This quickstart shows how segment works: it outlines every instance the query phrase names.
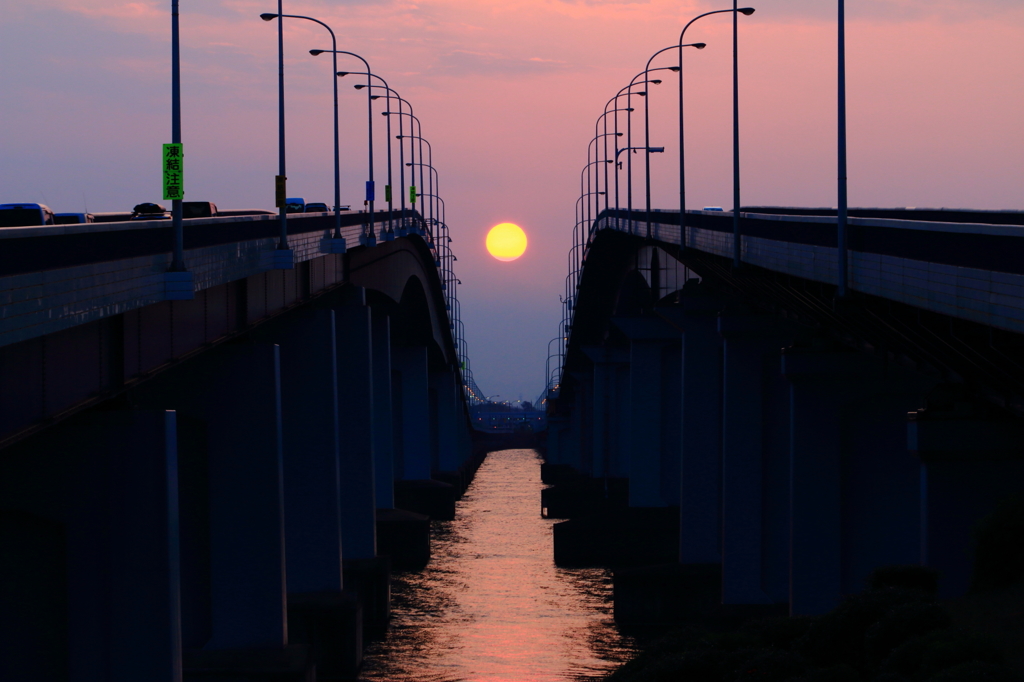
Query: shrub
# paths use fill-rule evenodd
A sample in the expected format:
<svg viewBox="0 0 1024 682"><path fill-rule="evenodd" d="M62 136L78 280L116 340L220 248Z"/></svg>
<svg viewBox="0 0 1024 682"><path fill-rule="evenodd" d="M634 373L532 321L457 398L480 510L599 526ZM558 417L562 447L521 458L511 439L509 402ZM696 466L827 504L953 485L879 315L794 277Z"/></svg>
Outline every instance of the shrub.
<svg viewBox="0 0 1024 682"><path fill-rule="evenodd" d="M911 639L893 650L882 666L884 671L897 673L916 680L927 680L939 672L955 667L963 663L980 662L996 664L1001 663L1002 656L997 646L987 638L957 630L939 630Z"/></svg>
<svg viewBox="0 0 1024 682"><path fill-rule="evenodd" d="M937 593L939 573L934 569L917 565L892 565L875 568L866 581L868 589L876 590L888 588L915 589L933 595Z"/></svg>
<svg viewBox="0 0 1024 682"><path fill-rule="evenodd" d="M793 650L794 643L806 635L812 623L812 619L808 617L784 617L755 619L744 624L742 630L753 635L758 643L764 646L785 650Z"/></svg>
<svg viewBox="0 0 1024 682"><path fill-rule="evenodd" d="M802 658L793 652L766 647L736 651L729 658L730 669L725 679L737 682L786 682L805 672L806 665Z"/></svg>
<svg viewBox="0 0 1024 682"><path fill-rule="evenodd" d="M914 602L898 605L883 615L881 619L869 628L865 634L864 644L865 664L869 667L877 667L896 647L913 638L935 630L947 628L950 624L950 616L939 604L928 602Z"/></svg>
<svg viewBox="0 0 1024 682"><path fill-rule="evenodd" d="M812 622L806 635L795 643L796 650L810 661L821 666L837 665L843 663L859 668L864 667L864 643L866 632L888 612L899 605L927 600L926 594L916 590L903 590L888 588L880 590L871 590L848 598L831 612L821 616Z"/></svg>
<svg viewBox="0 0 1024 682"><path fill-rule="evenodd" d="M986 590L1002 588L1024 578L1024 495L1019 495L1002 501L991 514L981 520L975 530L975 566L972 589L977 590Z"/></svg>
<svg viewBox="0 0 1024 682"><path fill-rule="evenodd" d="M970 662L960 664L942 671L929 679L928 682L1021 682L1021 677L1002 665L984 662Z"/></svg>
<svg viewBox="0 0 1024 682"><path fill-rule="evenodd" d="M794 678L792 682L860 682L861 678L857 671L845 664L841 664L821 669L814 670L798 678Z"/></svg>

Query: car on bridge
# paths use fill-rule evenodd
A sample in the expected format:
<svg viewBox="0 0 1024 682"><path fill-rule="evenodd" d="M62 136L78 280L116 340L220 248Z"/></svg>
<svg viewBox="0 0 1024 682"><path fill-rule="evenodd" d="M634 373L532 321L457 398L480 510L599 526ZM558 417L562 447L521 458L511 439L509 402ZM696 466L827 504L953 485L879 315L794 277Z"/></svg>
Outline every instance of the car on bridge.
<svg viewBox="0 0 1024 682"><path fill-rule="evenodd" d="M82 224L96 222L93 214L87 212L83 213L75 213L58 213L54 214L54 224Z"/></svg>
<svg viewBox="0 0 1024 682"><path fill-rule="evenodd" d="M157 220L170 219L170 214L164 206L159 204L148 202L144 202L134 206L130 220Z"/></svg>
<svg viewBox="0 0 1024 682"><path fill-rule="evenodd" d="M55 224L53 211L47 205L35 203L8 203L0 205L0 227L36 226L51 225Z"/></svg>
<svg viewBox="0 0 1024 682"><path fill-rule="evenodd" d="M318 213L329 212L329 209L325 202L311 202L304 205L305 206L304 212L311 213Z"/></svg>
<svg viewBox="0 0 1024 682"><path fill-rule="evenodd" d="M217 216L218 212L217 206L213 202L201 201L182 201L182 218L207 218Z"/></svg>
<svg viewBox="0 0 1024 682"><path fill-rule="evenodd" d="M305 200L302 198L294 197L292 198L286 198L286 213L301 213L305 211Z"/></svg>

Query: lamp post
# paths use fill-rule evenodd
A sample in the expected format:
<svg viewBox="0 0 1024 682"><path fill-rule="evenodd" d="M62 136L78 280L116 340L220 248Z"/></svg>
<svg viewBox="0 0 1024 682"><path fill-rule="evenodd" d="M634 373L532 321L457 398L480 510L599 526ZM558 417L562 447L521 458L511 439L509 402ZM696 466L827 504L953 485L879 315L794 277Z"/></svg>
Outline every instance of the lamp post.
<svg viewBox="0 0 1024 682"><path fill-rule="evenodd" d="M650 150L645 153L646 212L646 223L647 239L651 238L652 225L651 216L651 199ZM648 60L643 73L646 80L651 70L650 66L655 57L663 52L673 49L680 49L684 47L693 47L699 50L706 48L706 43L693 43L684 45L674 45L655 52ZM650 95L644 98L644 112L645 146L649 147L650 143L649 128L649 109ZM663 67L671 71L682 72L682 65L674 67Z"/></svg>
<svg viewBox="0 0 1024 682"><path fill-rule="evenodd" d="M340 167L339 144L338 101L337 83L335 78L333 85L333 123L334 145L334 203L335 223L333 239L341 239L340 224L341 220L340 211ZM330 34L334 48L336 50L336 39L333 30L325 23L317 19L307 16L264 13L260 15L263 20L269 21L279 17L283 22L283 18L293 18L311 21L324 27ZM336 57L333 71L336 71Z"/></svg>
<svg viewBox="0 0 1024 682"><path fill-rule="evenodd" d="M406 112L401 111L395 112L390 111L382 113L386 115L398 115L401 122L403 116L408 116L410 119L410 127L413 132L417 130L421 133L423 129L418 118L414 115L411 105L406 101L410 111ZM410 159L414 164L416 161L416 147L410 142ZM415 171L410 169L410 187L415 186ZM400 127L400 132L399 139L404 139L409 136L404 135ZM403 166L408 165L404 163L404 155L401 161ZM415 203L414 198L410 196L411 203ZM416 129L411 125L414 121L416 124ZM402 147L400 143L400 156L402 153ZM405 100L400 99L400 103ZM403 230L405 229L403 224Z"/></svg>
<svg viewBox="0 0 1024 682"><path fill-rule="evenodd" d="M277 14L264 13L259 16L265 21L269 21L276 17L278 21L278 68L279 74L278 83L279 105L279 177L283 179L286 177L285 114L284 91L283 27L284 16L282 6L282 0L278 0L278 10ZM279 216L280 232L278 250L288 250L286 201L279 207Z"/></svg>
<svg viewBox="0 0 1024 682"><path fill-rule="evenodd" d="M373 138L372 100L373 101L370 78L375 76L367 60L358 54L352 52L334 49L330 51L320 50L315 53L330 52L336 57L337 54L345 54L359 59L364 65L366 69L364 73L367 77L367 84L362 87L367 87L368 135L368 179L366 186L365 200L368 211L368 223L360 240L363 245L372 246L376 243L374 215L375 190L374 179ZM335 61L335 76L339 75Z"/></svg>
<svg viewBox="0 0 1024 682"><path fill-rule="evenodd" d="M608 101L605 106L603 112L598 118L595 124L595 134L599 124L603 124L604 134L620 138L623 134L614 129L612 133L608 133L608 114L623 111L632 111L625 108L619 108L615 107L610 110L607 107L617 100L619 96L619 94ZM608 168L605 165L604 182L606 191L605 196L605 211L609 210L609 196L607 191L609 186ZM605 160L608 159L607 139L603 139L602 144Z"/></svg>
<svg viewBox="0 0 1024 682"><path fill-rule="evenodd" d="M387 174L386 199L388 206L388 226L386 230L382 228L381 236L383 240L389 241L394 239L394 231L392 227L393 217L393 192L391 124L386 112L381 113L386 116L386 138L388 142L386 147L387 157ZM391 88L383 78L376 74L355 72L337 72L336 77L342 77L349 75L366 75L380 81L383 85L371 85L359 84L353 87L358 90L363 88L378 89L384 88L385 92L387 110L390 110L392 96L399 100L400 109L404 100ZM404 222L404 196L401 200L402 212ZM380 97L371 95L370 99L374 100Z"/></svg>
<svg viewBox="0 0 1024 682"><path fill-rule="evenodd" d="M663 153L665 149L664 147L653 147L647 146L639 147L627 146L616 151L616 163L618 163L618 155L626 151L636 151L643 150L647 153ZM628 212L630 222L632 222L632 218L631 197L627 209L627 214ZM632 227L630 227L630 232L632 235Z"/></svg>
<svg viewBox="0 0 1024 682"><path fill-rule="evenodd" d="M171 24L172 58L172 144L181 144L181 116L180 81L179 19L178 0L172 0ZM176 272L185 271L183 248L182 198L172 199L172 225L174 236L174 242L172 262L170 270Z"/></svg>
<svg viewBox="0 0 1024 682"><path fill-rule="evenodd" d="M428 151L427 163L422 163L422 148L421 151L421 163L407 163L406 165L412 167L419 167L421 182L422 183L424 167L433 172L427 175L428 179L427 192L420 195L430 197L436 195L440 190L434 186L434 177L438 174L432 165L432 147L426 139L419 135L408 135L409 138L418 140L421 145L426 143ZM434 208L431 203L429 210L428 225L432 225L434 218ZM428 231L428 238L433 237Z"/></svg>
<svg viewBox="0 0 1024 682"><path fill-rule="evenodd" d="M754 13L754 8L737 8L734 0L734 7L730 9L712 11L701 14L690 20L681 31L678 45L679 53L678 70L679 78L679 141L680 151L679 156L680 170L679 174L680 192L680 246L685 247L686 224L685 211L685 170L683 84L683 42L687 29L699 19L710 15L732 12L734 20L734 33L733 37L734 57L734 200L736 207L734 214L734 264L739 265L739 223L738 219L739 199L738 100L738 79L736 42L737 38L736 26L739 13L748 16Z"/></svg>
<svg viewBox="0 0 1024 682"><path fill-rule="evenodd" d="M846 83L845 32L845 0L838 0L838 201L837 224L837 298L847 297L847 224L848 220L847 167Z"/></svg>

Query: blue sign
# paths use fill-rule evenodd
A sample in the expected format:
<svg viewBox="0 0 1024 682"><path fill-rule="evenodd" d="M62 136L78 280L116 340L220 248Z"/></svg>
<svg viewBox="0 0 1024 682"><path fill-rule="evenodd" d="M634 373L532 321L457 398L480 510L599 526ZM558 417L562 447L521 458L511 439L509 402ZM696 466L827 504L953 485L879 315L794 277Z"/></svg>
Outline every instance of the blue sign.
<svg viewBox="0 0 1024 682"><path fill-rule="evenodd" d="M366 181L366 201L375 201L374 181Z"/></svg>

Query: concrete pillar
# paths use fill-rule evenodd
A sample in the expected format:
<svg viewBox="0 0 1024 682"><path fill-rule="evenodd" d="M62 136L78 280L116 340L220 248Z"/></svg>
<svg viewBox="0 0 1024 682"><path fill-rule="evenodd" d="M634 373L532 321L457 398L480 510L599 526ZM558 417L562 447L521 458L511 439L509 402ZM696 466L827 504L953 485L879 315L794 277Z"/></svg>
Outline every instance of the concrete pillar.
<svg viewBox="0 0 1024 682"><path fill-rule="evenodd" d="M178 475L175 413L171 411L135 411L83 415L5 451L0 467L0 495L4 508L0 515L0 592L5 608L0 629L0 664L8 680L104 679L127 682L140 679L180 682L182 673Z"/></svg>
<svg viewBox="0 0 1024 682"><path fill-rule="evenodd" d="M940 407L931 407L911 413L908 425L908 448L921 459L920 558L922 564L935 568L940 572L939 597L955 598L963 595L970 586L974 568L974 557L971 548L973 527L1004 499L1024 492L1024 432L1010 419L994 414L991 408L964 401Z"/></svg>
<svg viewBox="0 0 1024 682"><path fill-rule="evenodd" d="M340 592L342 588L342 501L339 462L338 384L334 311L322 310L314 312L289 315L281 323L260 331L257 338L280 345L283 434L284 494L288 591L290 595L324 592Z"/></svg>
<svg viewBox="0 0 1024 682"><path fill-rule="evenodd" d="M602 346L595 346L582 349L594 364L592 417L592 469L588 473L596 478L628 476L628 419L626 407L629 403L628 364L629 352L625 349Z"/></svg>
<svg viewBox="0 0 1024 682"><path fill-rule="evenodd" d="M790 575L790 615L816 615L828 612L838 605L842 594L841 575L842 550L841 543L841 513L842 463L840 411L837 399L844 381L853 381L855 365L849 353L830 353L789 349L782 355L782 372L790 382L791 532Z"/></svg>
<svg viewBox="0 0 1024 682"><path fill-rule="evenodd" d="M765 480L764 462L765 400L773 374L779 375L779 354L786 343L779 334L771 335L768 321L751 315L723 315L718 319L719 331L723 339L722 417L722 602L726 604L768 604L773 602L763 588L763 560L766 548L766 507L763 493Z"/></svg>
<svg viewBox="0 0 1024 682"><path fill-rule="evenodd" d="M399 426L402 433L402 467L398 474L400 480L430 480L431 472L430 430L428 403L428 378L427 349L422 346L411 346L393 348L393 367L399 372L401 391L401 418Z"/></svg>
<svg viewBox="0 0 1024 682"><path fill-rule="evenodd" d="M904 452L901 429L908 407L919 403L931 381L860 352L788 348L782 355L782 372L790 383L790 608L793 615L816 615L835 608L843 595L861 591L868 574L878 566L914 562L913 542L918 533L917 507L921 492L916 463Z"/></svg>
<svg viewBox="0 0 1024 682"><path fill-rule="evenodd" d="M194 509L196 531L205 537L182 537L199 552L208 551L185 569L202 571L208 596L185 595L209 613L205 649L275 649L287 645L283 486L283 453L279 347L265 344L231 344L206 353L134 392L138 404L177 409L180 418L190 417L202 423L201 434L179 453L184 465L204 469L202 486L207 492L208 506Z"/></svg>
<svg viewBox="0 0 1024 682"><path fill-rule="evenodd" d="M438 422L437 426L438 442L439 470L448 473L458 472L465 461L458 431L460 419L462 415L460 400L460 389L455 371L449 370L431 373L430 382L437 395Z"/></svg>
<svg viewBox="0 0 1024 682"><path fill-rule="evenodd" d="M375 489L375 498L378 509L394 509L394 483L395 477L393 420L390 333L389 319L386 315L374 312L372 335L373 343L372 355L373 363L373 396L374 412L373 416Z"/></svg>
<svg viewBox="0 0 1024 682"><path fill-rule="evenodd" d="M721 560L720 540L721 536L721 351L717 323L718 303L701 296L692 297L682 296L680 309L665 312L684 331L681 352L682 373L681 406L682 421L680 487L680 536L679 559L681 564L718 564Z"/></svg>
<svg viewBox="0 0 1024 682"><path fill-rule="evenodd" d="M762 588L774 604L788 604L789 596L790 515L790 385L775 365L775 369L768 368L764 386L765 396L762 408L763 427L762 432L762 519L763 523L762 556Z"/></svg>
<svg viewBox="0 0 1024 682"><path fill-rule="evenodd" d="M336 309L337 320L338 390L341 433L342 533L346 559L363 559L376 557L375 521L374 419L374 366L372 354L372 319L370 307L353 303Z"/></svg>
<svg viewBox="0 0 1024 682"><path fill-rule="evenodd" d="M636 318L617 318L612 321L630 340L628 421L629 441L629 503L631 507L663 507L672 505L677 495L668 488L678 487L678 450L666 436L670 420L675 421L673 407L678 408L677 400L666 399L674 392L678 394L679 375L668 369L673 362L666 357L666 350L671 347L678 353L679 330L658 317L640 317Z"/></svg>

